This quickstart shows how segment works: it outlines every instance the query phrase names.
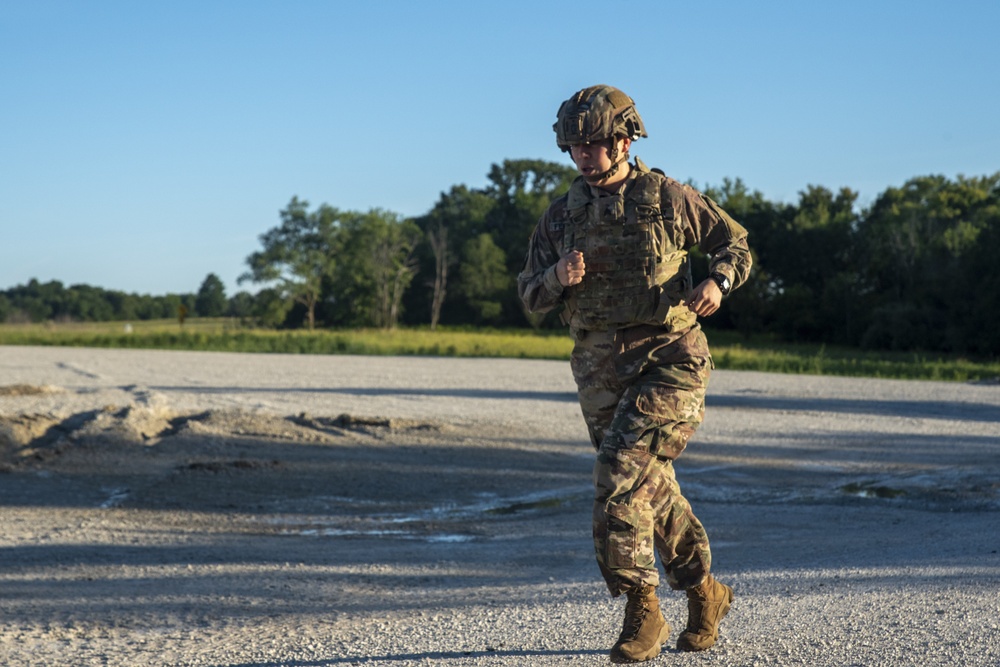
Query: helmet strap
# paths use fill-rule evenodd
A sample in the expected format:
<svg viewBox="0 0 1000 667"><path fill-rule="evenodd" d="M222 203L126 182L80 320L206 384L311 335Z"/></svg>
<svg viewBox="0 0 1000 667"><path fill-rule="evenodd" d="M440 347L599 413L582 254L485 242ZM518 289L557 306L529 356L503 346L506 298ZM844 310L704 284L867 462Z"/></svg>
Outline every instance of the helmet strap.
<svg viewBox="0 0 1000 667"><path fill-rule="evenodd" d="M619 157L618 143L617 138L613 138L612 143L612 148L609 152L609 157L612 162L611 168L599 174L584 178L588 183L595 184L613 176L618 172L621 164L628 161L629 157L628 151Z"/></svg>

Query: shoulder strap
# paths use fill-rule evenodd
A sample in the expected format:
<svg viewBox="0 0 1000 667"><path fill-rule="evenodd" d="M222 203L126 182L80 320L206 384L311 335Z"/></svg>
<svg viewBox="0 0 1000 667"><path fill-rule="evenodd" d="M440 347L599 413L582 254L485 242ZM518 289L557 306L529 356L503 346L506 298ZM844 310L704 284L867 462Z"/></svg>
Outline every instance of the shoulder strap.
<svg viewBox="0 0 1000 667"><path fill-rule="evenodd" d="M590 189L585 180L581 177L577 177L571 185L567 195L567 209L572 210L581 208L591 201L592 197Z"/></svg>

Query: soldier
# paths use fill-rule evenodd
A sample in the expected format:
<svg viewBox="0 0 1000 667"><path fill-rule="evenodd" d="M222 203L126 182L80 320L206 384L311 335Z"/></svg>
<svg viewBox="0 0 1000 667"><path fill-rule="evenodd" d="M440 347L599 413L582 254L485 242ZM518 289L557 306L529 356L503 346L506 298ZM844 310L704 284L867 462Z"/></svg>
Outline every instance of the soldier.
<svg viewBox="0 0 1000 667"><path fill-rule="evenodd" d="M696 317L713 315L724 297L746 280L752 263L744 229L707 196L628 157L631 142L648 135L631 98L616 88L600 84L580 91L560 106L554 127L558 146L571 157L580 174L565 195L552 202L535 229L518 283L519 294L530 312L544 312L563 304L562 318L575 340L571 363L583 415L595 449L593 533L598 565L612 596L627 595L622 632L610 652L615 663L645 661L658 655L670 632L654 592L659 582L654 553L659 553L670 588L687 591L688 622L676 645L682 651L708 650L717 640L719 623L731 607L734 591L710 575L711 556L707 534L677 485L673 465L703 418L706 387L712 364L707 342ZM709 277L695 286L687 254L695 245L710 257Z"/></svg>

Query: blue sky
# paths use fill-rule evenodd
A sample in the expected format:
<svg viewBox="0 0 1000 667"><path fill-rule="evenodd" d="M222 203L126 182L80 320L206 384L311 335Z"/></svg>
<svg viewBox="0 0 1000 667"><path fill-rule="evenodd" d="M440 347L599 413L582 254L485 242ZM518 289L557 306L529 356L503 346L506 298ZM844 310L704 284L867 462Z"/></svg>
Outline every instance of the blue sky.
<svg viewBox="0 0 1000 667"><path fill-rule="evenodd" d="M702 186L737 177L772 200L794 202L809 184L855 189L867 205L883 190L923 174L979 176L1000 171L1000 4L993 0L786 2L411 1L329 2L190 1L150 2L7 0L0 10L0 290L37 278L142 293L195 292L210 271L222 278L231 294L250 254L292 196L349 210L385 209L412 216L424 214L451 185L484 186L490 165L510 157L562 161L551 128L559 103L581 87L600 82L618 86L633 97L651 135L632 149L647 163Z"/></svg>

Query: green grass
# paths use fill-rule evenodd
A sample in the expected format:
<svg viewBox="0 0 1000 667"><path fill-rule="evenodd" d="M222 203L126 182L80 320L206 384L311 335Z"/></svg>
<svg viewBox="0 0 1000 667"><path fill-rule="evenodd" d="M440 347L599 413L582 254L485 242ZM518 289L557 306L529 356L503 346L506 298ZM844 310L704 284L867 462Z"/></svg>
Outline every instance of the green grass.
<svg viewBox="0 0 1000 667"><path fill-rule="evenodd" d="M195 319L186 321L183 327L170 320L130 323L131 331L126 332L124 323L55 323L24 325L0 325L0 344L194 350L275 353L402 355L568 359L572 344L566 335L538 334L531 331L461 331L440 329L436 332L420 328L388 330L375 329L319 330L311 332L304 330L281 331L245 328L228 319Z"/></svg>
<svg viewBox="0 0 1000 667"><path fill-rule="evenodd" d="M733 331L708 332L714 360L718 368L788 373L927 380L955 381L1000 380L1000 360L975 360L959 355L947 355L938 353L873 351L818 344L801 344L780 342L769 336L758 336L748 340Z"/></svg>
<svg viewBox="0 0 1000 667"><path fill-rule="evenodd" d="M565 332L537 332L526 330L469 330L413 328L390 330L365 329L301 331L279 331L245 328L229 319L190 319L182 326L171 320L131 323L127 333L125 323L52 323L32 325L0 324L0 345L34 345L222 351L264 353L351 354L568 359L573 342ZM960 381L1000 378L1000 361L975 361L956 356L876 352L816 345L780 343L765 337L745 339L731 332L708 332L716 368L787 373Z"/></svg>

